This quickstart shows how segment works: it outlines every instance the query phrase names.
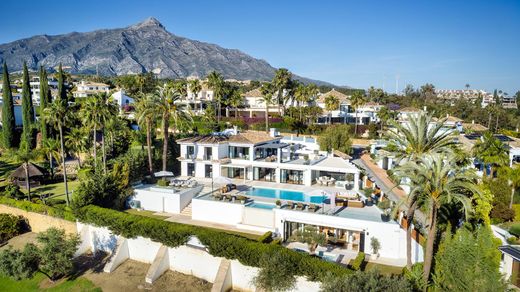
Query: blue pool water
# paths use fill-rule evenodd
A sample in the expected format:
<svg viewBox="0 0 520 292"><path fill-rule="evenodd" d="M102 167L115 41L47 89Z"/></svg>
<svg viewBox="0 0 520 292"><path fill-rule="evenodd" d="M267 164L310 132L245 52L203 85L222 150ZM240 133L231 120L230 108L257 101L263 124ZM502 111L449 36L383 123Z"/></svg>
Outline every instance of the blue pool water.
<svg viewBox="0 0 520 292"><path fill-rule="evenodd" d="M257 202L253 202L252 204L247 205L247 207L250 207L263 209L270 210L276 207L274 204L270 204Z"/></svg>
<svg viewBox="0 0 520 292"><path fill-rule="evenodd" d="M252 188L246 192L246 196L250 196L263 197L275 199L294 201L307 202L318 204L322 203L324 199L322 196L307 196L302 192L277 189L259 188Z"/></svg>

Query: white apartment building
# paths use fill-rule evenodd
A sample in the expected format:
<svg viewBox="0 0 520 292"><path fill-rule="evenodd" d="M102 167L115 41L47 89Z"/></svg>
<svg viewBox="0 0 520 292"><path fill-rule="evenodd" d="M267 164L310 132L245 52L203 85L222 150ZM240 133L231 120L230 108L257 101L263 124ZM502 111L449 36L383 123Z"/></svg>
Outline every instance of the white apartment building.
<svg viewBox="0 0 520 292"><path fill-rule="evenodd" d="M32 78L31 77L30 84L32 95L33 102L36 106L40 104L40 82L39 77L36 76ZM51 91L52 92L56 91L58 87L58 82L56 79L52 78L48 78L48 86Z"/></svg>

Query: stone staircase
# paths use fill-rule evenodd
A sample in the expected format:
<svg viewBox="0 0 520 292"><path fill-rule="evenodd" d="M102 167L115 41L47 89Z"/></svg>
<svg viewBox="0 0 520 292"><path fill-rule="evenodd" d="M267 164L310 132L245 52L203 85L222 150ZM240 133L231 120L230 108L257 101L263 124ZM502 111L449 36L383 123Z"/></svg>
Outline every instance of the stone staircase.
<svg viewBox="0 0 520 292"><path fill-rule="evenodd" d="M187 216L191 218L192 214L192 204L191 202L181 211L180 215Z"/></svg>

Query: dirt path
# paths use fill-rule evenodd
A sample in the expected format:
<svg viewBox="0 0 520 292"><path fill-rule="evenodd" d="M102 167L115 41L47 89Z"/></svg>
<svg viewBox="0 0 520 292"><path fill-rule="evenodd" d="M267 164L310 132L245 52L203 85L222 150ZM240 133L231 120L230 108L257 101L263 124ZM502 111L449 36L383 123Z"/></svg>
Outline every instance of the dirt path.
<svg viewBox="0 0 520 292"><path fill-rule="evenodd" d="M29 243L36 243L36 241L37 233L32 232L29 232L22 234L12 238L4 245L0 247L0 251L4 249L6 249L10 246L14 248L15 249L22 250L28 242Z"/></svg>
<svg viewBox="0 0 520 292"><path fill-rule="evenodd" d="M134 291L211 291L212 284L201 279L191 276L171 271L165 273L151 285L145 282L145 276L150 265L131 260L127 260L114 271L109 274L97 269L89 270L81 276L93 282L96 286L101 288L105 292Z"/></svg>

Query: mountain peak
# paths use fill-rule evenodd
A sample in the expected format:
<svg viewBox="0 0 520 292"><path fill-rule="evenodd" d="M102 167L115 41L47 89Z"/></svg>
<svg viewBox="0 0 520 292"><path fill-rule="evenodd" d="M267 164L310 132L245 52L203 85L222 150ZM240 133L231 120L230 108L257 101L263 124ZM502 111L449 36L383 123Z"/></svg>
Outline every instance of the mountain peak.
<svg viewBox="0 0 520 292"><path fill-rule="evenodd" d="M140 28L151 27L157 27L162 29L166 29L165 28L157 19L153 17L149 17L143 21L131 26L131 28L140 29Z"/></svg>

